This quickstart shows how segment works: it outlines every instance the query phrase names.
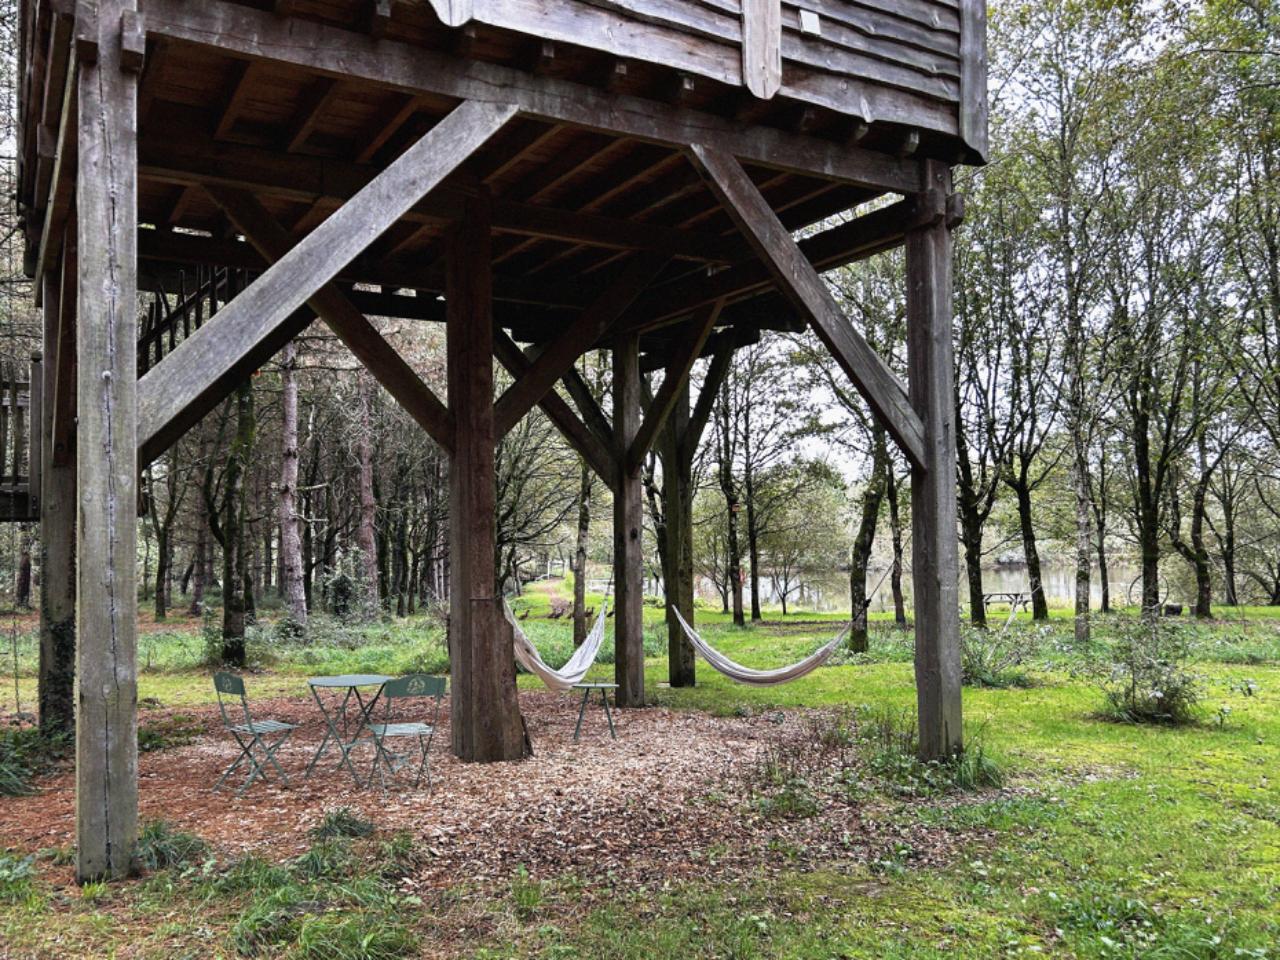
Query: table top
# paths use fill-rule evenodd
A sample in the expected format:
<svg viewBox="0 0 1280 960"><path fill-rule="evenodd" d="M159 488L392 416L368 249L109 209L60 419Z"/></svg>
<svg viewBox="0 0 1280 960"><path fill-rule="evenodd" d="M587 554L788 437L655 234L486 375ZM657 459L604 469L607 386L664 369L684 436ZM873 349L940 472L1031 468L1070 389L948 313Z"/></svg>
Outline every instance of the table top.
<svg viewBox="0 0 1280 960"><path fill-rule="evenodd" d="M348 688L362 686L379 686L395 678L390 676L375 674L351 674L344 675L308 678L308 684L314 687L339 688Z"/></svg>
<svg viewBox="0 0 1280 960"><path fill-rule="evenodd" d="M618 684L609 682L586 682L573 685L575 689L582 689L586 690L599 689L617 689Z"/></svg>

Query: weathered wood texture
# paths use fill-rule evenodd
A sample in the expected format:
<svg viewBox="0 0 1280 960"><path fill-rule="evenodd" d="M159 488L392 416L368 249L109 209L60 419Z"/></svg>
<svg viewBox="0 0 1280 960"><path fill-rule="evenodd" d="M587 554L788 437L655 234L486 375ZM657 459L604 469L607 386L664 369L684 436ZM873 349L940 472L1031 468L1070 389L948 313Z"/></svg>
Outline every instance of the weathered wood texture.
<svg viewBox="0 0 1280 960"><path fill-rule="evenodd" d="M914 231L906 241L908 354L911 401L924 426L925 458L912 468L912 570L914 591L915 661L921 756L931 760L951 755L963 748L955 482L956 447L955 442L952 327L952 245L949 224L942 222ZM949 169L937 164L931 171L933 186L948 193L951 179Z"/></svg>
<svg viewBox="0 0 1280 960"><path fill-rule="evenodd" d="M469 761L518 760L524 755L524 739L515 684L511 633L501 610L495 579L495 464L493 406L493 333L489 271L491 241L485 199L474 200L452 236L448 251L448 401L457 427L450 464L450 559L451 605L449 632L452 690L450 716L452 749L459 758Z"/></svg>
<svg viewBox="0 0 1280 960"><path fill-rule="evenodd" d="M734 157L695 143L692 152L721 199L771 271L780 290L803 315L912 462L921 466L928 463L922 424L898 378L847 320L830 290Z"/></svg>
<svg viewBox="0 0 1280 960"><path fill-rule="evenodd" d="M447 408L370 322L334 284L329 283L317 290L308 300L309 305L388 392L446 452L452 449L453 425ZM210 188L219 204L226 210L231 220L266 259L273 262L282 259L295 245L287 231L249 194L219 188Z"/></svg>
<svg viewBox="0 0 1280 960"><path fill-rule="evenodd" d="M60 465L54 463L53 448L54 396L57 385L53 367L44 378L42 416L32 427L49 440L42 445L40 536L41 561L39 683L39 721L41 729L50 733L70 733L75 726L75 609L76 587L74 557L76 514L76 474L74 458ZM56 357L63 310L75 311L74 296L63 301L61 271L51 271L44 275L44 356Z"/></svg>
<svg viewBox="0 0 1280 960"><path fill-rule="evenodd" d="M639 429L641 406L638 337L631 335L621 339L613 350L613 422L615 458L620 466L613 494L615 609L615 681L618 685L617 702L620 706L639 707L644 705L643 594L643 517L642 482L639 473L623 467Z"/></svg>
<svg viewBox="0 0 1280 960"><path fill-rule="evenodd" d="M216 49L238 57L339 75L377 87L418 94L512 105L527 116L674 146L703 141L767 167L799 171L883 190L907 192L919 189L919 163L827 140L721 118L705 111L662 104L637 96L616 94L567 80L531 74L505 65L464 60L388 39L377 40L334 27L308 21L279 19L267 13L221 0L206 0L197 6L178 0L147 0L148 35Z"/></svg>
<svg viewBox="0 0 1280 960"><path fill-rule="evenodd" d="M78 368L77 469L79 483L77 561L76 876L82 881L129 874L137 828L136 635L136 321L136 78L121 63L121 20L133 8L129 0L98 0L95 18L77 26L97 41L97 62L79 64L79 147L76 198L79 262L77 345Z"/></svg>
<svg viewBox="0 0 1280 960"><path fill-rule="evenodd" d="M762 99L771 99L782 86L782 56L781 49L782 27L782 0L741 0L741 35L743 82L754 95Z"/></svg>
<svg viewBox="0 0 1280 960"><path fill-rule="evenodd" d="M188 410L205 408L248 352L276 334L298 309L336 276L342 268L503 126L514 112L508 107L466 102L458 108L275 263L264 274L193 335L183 348L146 374L139 387L139 435L148 450L176 438L171 424L183 422Z"/></svg>

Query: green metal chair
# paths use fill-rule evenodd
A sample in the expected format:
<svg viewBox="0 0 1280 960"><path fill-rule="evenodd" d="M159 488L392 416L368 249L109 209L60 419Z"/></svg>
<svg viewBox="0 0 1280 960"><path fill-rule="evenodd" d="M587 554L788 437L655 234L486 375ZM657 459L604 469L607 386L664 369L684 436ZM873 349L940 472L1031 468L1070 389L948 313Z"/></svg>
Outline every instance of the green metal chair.
<svg viewBox="0 0 1280 960"><path fill-rule="evenodd" d="M382 688L383 710L382 722L370 722L367 727L375 749L373 763L367 785L371 787L375 773L379 778L382 789L386 793L387 771L393 775L411 761L387 748L387 742L416 737L421 758L413 786L417 787L421 782L425 771L428 790L432 788L429 760L429 752L447 684L445 678L422 674L412 674L386 682ZM407 701L434 698L434 711L430 723L397 719L397 715L406 711Z"/></svg>
<svg viewBox="0 0 1280 960"><path fill-rule="evenodd" d="M254 720L250 713L243 679L233 673L218 671L213 678L220 711L224 725L240 746L241 754L223 773L213 788L216 793L228 777L247 760L250 767L249 775L237 791L237 797L245 792L254 780L267 777L267 764L274 768L283 783L288 786L288 778L276 759L275 754L299 725L273 720ZM232 698L239 698L240 711L236 711ZM262 762L254 755L255 749L262 754ZM244 722L239 722L236 713L242 713Z"/></svg>

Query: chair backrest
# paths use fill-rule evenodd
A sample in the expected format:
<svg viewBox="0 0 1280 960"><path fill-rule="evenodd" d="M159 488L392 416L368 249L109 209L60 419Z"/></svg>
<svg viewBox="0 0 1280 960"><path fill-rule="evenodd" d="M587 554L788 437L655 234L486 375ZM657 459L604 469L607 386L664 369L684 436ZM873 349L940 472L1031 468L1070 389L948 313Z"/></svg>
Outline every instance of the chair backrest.
<svg viewBox="0 0 1280 960"><path fill-rule="evenodd" d="M382 695L389 700L398 698L415 697L430 697L441 698L446 690L447 682L445 678L420 673L407 675L386 682L383 687Z"/></svg>
<svg viewBox="0 0 1280 960"><path fill-rule="evenodd" d="M397 715L403 719L406 715L402 707L393 706L398 700L401 704L415 698L430 698L434 700L434 708L431 722L433 727L438 720L442 699L446 691L447 682L445 678L420 673L416 673L389 680L383 685L381 693L383 700L384 720L389 722Z"/></svg>
<svg viewBox="0 0 1280 960"><path fill-rule="evenodd" d="M243 723L252 724L247 701L245 684L242 678L234 674L224 671L219 671L214 674L213 680L224 725L230 726L239 721L234 721L228 716L227 707L224 697L238 697L243 714Z"/></svg>

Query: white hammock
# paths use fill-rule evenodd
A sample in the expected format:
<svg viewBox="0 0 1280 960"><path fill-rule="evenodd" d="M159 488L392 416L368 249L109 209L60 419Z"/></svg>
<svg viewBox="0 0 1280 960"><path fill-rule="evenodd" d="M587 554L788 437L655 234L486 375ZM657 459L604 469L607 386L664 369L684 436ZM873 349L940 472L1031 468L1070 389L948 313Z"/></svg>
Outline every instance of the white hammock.
<svg viewBox="0 0 1280 960"><path fill-rule="evenodd" d="M504 599L503 604L505 617L513 629L515 658L526 670L536 675L551 689L564 692L581 682L595 660L604 639L607 599L602 602L601 609L593 628L565 665L558 671L553 669L543 661L535 646L523 632L510 607Z"/></svg>
<svg viewBox="0 0 1280 960"><path fill-rule="evenodd" d="M758 686L777 685L801 678L822 665L846 638L852 625L848 624L831 640L808 657L790 666L769 670L760 670L746 667L736 663L717 651L704 641L683 618L678 609L671 607L691 644L709 665L734 681L744 684Z"/></svg>

